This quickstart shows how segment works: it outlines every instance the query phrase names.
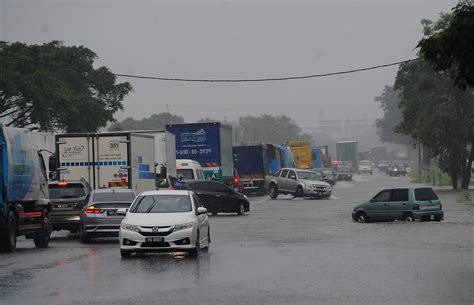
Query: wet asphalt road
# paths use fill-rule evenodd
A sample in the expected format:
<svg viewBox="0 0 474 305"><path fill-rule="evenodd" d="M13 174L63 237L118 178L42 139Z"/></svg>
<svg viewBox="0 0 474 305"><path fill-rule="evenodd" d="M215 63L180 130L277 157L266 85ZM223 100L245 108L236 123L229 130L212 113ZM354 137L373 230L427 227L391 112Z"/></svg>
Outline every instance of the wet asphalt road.
<svg viewBox="0 0 474 305"><path fill-rule="evenodd" d="M21 239L15 254L0 254L0 305L10 304L473 304L474 296L473 206L466 206L455 201L457 194L447 191L438 192L443 202L446 217L444 222L404 223L399 222L360 224L351 221L351 210L356 203L366 200L383 187L409 185L409 178L394 178L377 173L356 177L357 181L337 183L331 200L305 200L282 196L275 201L262 197L253 198L250 214L243 216L226 215L210 217L212 242L210 251L195 259L185 255L151 254L144 257L125 260L120 259L118 241L114 239L101 239L89 245L81 245L76 235L55 231L49 249L35 249L32 242Z"/></svg>

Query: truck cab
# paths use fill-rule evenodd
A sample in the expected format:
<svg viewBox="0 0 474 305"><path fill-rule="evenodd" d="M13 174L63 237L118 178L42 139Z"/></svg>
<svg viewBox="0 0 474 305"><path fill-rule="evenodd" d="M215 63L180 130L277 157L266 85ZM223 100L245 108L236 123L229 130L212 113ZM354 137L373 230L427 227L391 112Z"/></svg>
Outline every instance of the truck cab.
<svg viewBox="0 0 474 305"><path fill-rule="evenodd" d="M187 181L192 180L205 180L202 167L197 161L186 159L177 159L176 162L176 169L178 178L181 180Z"/></svg>

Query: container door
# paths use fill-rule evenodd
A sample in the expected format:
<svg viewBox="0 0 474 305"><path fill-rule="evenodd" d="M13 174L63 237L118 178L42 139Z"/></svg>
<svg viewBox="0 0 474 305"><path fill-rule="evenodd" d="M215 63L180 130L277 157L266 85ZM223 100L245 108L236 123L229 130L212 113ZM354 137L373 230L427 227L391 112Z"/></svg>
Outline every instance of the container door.
<svg viewBox="0 0 474 305"><path fill-rule="evenodd" d="M138 194L144 191L156 190L156 185L155 178L156 180L155 161L154 138L143 135L135 135L131 135L130 150L131 171L130 188L134 190Z"/></svg>
<svg viewBox="0 0 474 305"><path fill-rule="evenodd" d="M95 143L94 147L95 151L95 174L96 188L129 188L129 170L130 166L127 159L128 153L128 138L126 135L122 136L116 136L100 135L95 138Z"/></svg>
<svg viewBox="0 0 474 305"><path fill-rule="evenodd" d="M71 180L76 180L85 179L94 189L94 166L93 149L92 138L86 136L76 137L58 137L56 142L59 165L59 179L68 181Z"/></svg>

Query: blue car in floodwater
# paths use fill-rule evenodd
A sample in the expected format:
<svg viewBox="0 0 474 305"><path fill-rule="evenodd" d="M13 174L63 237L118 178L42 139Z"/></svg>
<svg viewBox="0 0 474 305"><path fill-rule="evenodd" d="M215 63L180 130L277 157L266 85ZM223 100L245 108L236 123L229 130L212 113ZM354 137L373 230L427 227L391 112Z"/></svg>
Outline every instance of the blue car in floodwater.
<svg viewBox="0 0 474 305"><path fill-rule="evenodd" d="M368 201L358 205L353 209L352 216L353 220L362 223L372 221L388 221L401 220L411 222L418 220L429 220L440 221L444 219L444 213L442 209L442 205L437 195L431 187L407 187L405 188L395 188L385 189L381 191Z"/></svg>

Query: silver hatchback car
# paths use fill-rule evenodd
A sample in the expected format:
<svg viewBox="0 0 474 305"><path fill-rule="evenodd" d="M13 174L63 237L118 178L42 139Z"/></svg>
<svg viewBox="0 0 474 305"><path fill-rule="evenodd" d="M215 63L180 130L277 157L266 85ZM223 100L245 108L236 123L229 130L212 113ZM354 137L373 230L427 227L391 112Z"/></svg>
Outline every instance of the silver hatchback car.
<svg viewBox="0 0 474 305"><path fill-rule="evenodd" d="M123 216L117 214L117 210L123 208L128 209L136 196L135 191L128 189L100 189L92 191L86 204L85 204L80 217L79 232L81 243L88 243L92 237L103 237L118 236L120 230L120 226Z"/></svg>

